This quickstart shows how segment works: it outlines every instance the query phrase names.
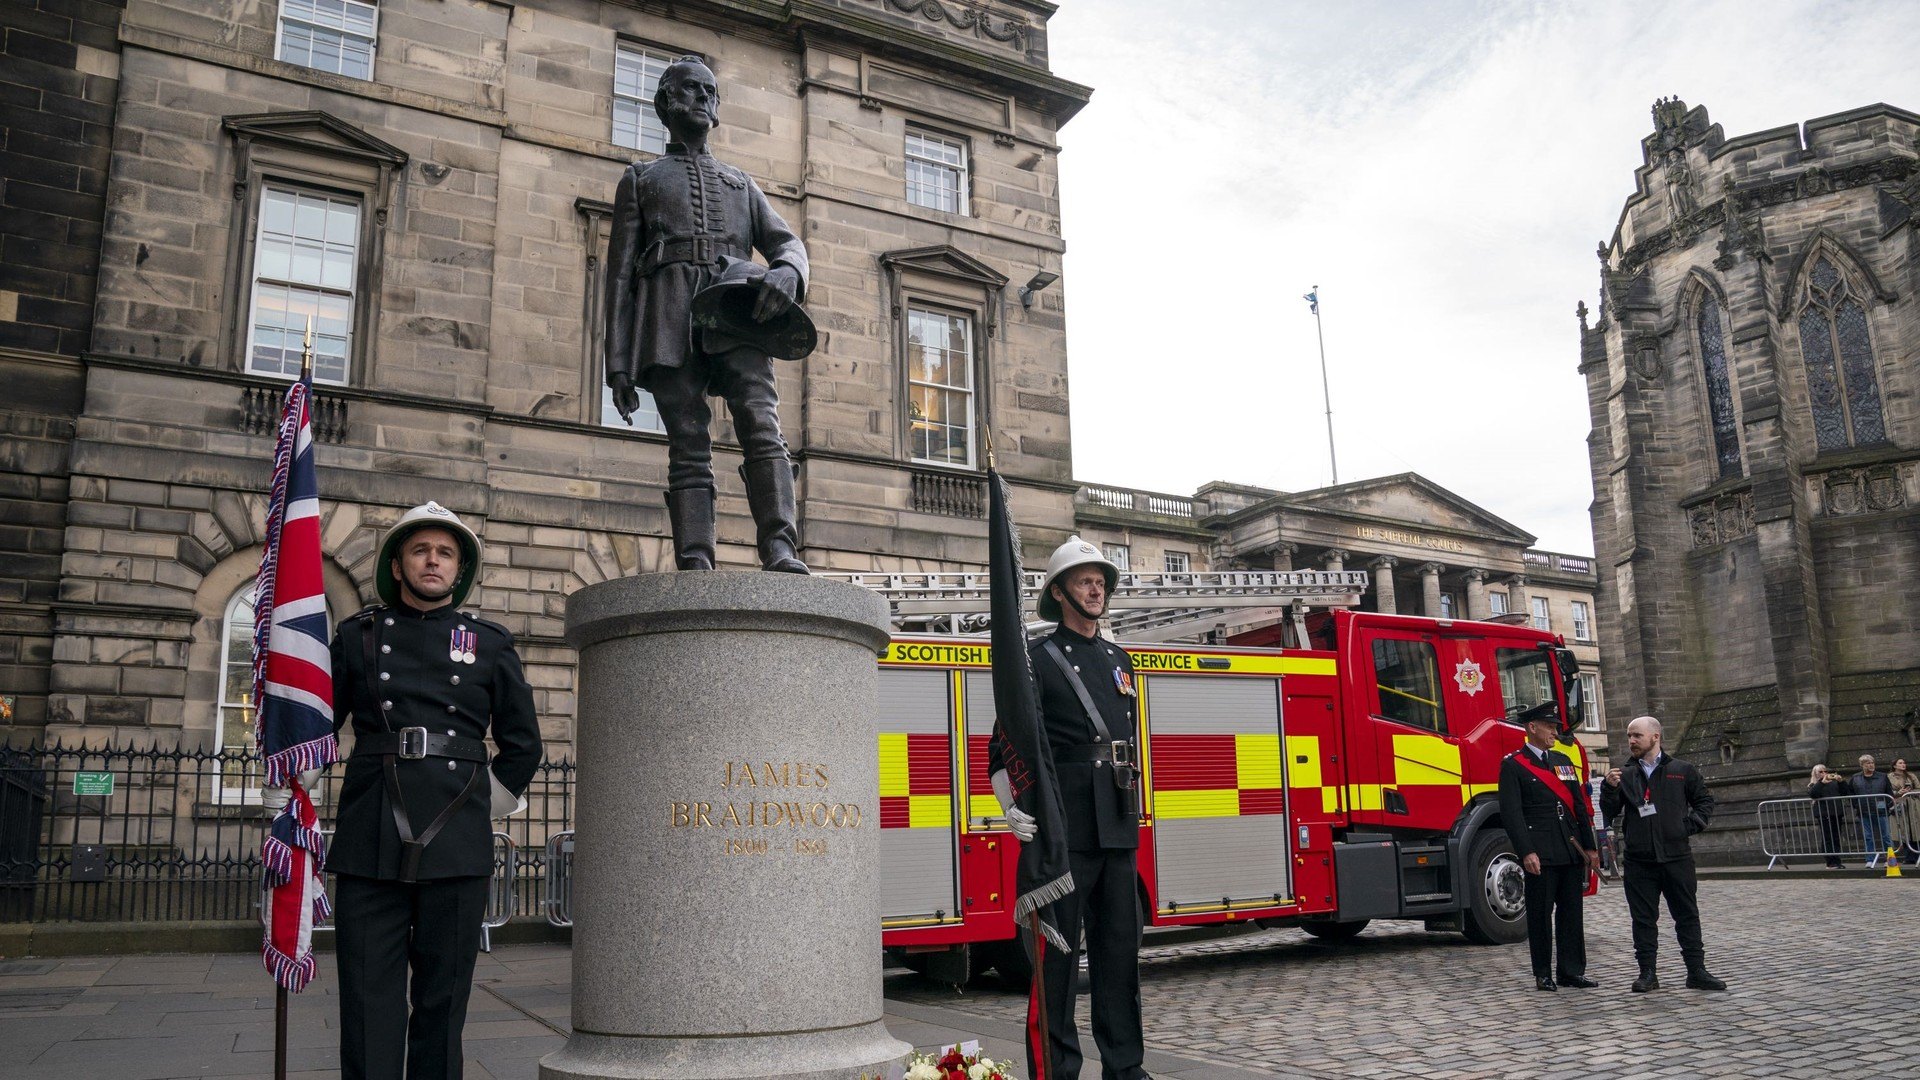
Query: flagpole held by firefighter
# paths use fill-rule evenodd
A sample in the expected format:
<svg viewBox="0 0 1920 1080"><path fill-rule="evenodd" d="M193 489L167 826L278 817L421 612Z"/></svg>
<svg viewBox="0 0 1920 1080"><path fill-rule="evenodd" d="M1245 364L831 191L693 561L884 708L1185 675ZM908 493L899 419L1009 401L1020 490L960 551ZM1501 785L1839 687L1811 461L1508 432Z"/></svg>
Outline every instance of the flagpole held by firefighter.
<svg viewBox="0 0 1920 1080"><path fill-rule="evenodd" d="M1329 457L1332 485L1338 485L1337 459L1335 454L1334 433L1323 333L1316 285L1302 298L1308 301L1315 320L1323 387L1323 398L1329 445Z"/></svg>
<svg viewBox="0 0 1920 1080"><path fill-rule="evenodd" d="M1047 913L1048 905L1073 891L1066 841L1064 813L1054 779L1052 752L1041 724L1038 692L1031 666L1025 632L1019 540L1010 516L1006 486L995 465L990 431L984 431L989 493L989 559L992 678L996 715L993 757L1004 763L1006 791L1000 794L1006 816L1025 815L1038 828L1022 845L1016 871L1015 925L1025 922L1032 948L1032 975L1026 1031L1030 1080L1051 1080L1043 962L1049 946L1071 953L1071 947Z"/></svg>
<svg viewBox="0 0 1920 1080"><path fill-rule="evenodd" d="M325 849L310 789L323 766L339 759L333 730L332 692L311 423L312 319L308 316L299 378L288 388L278 430L262 555L255 593L254 666L255 743L264 765L261 804L274 813L261 849L265 880L262 959L276 983L274 1077L285 1080L290 994L302 991L315 973L311 937L314 922L331 914L320 871Z"/></svg>

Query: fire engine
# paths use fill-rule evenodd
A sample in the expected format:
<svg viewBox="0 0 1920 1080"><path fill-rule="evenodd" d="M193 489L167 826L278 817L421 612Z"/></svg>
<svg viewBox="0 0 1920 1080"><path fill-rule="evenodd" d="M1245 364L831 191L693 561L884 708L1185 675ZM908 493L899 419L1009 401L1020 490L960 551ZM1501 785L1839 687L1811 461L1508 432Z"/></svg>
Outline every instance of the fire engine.
<svg viewBox="0 0 1920 1080"><path fill-rule="evenodd" d="M1559 636L1521 625L1358 612L1368 575L1353 571L1124 574L1113 596L1111 626L1136 663L1142 743L1139 885L1148 926L1231 924L1297 927L1318 938L1347 939L1376 919L1417 920L1489 945L1524 939L1523 876L1499 819L1496 792L1499 761L1523 743L1522 713L1550 708L1566 732L1579 707L1577 663ZM986 772L986 745L994 723L990 649L984 635L986 574L854 574L833 574L883 593L897 622L942 632L897 635L880 661L879 696L883 943L889 954L937 979L958 983L989 968L1024 979L1027 965L1012 920L1018 842L1009 833ZM1563 734L1562 747L1585 780L1590 763L1577 742ZM1257 628L1226 637L1227 620Z"/></svg>

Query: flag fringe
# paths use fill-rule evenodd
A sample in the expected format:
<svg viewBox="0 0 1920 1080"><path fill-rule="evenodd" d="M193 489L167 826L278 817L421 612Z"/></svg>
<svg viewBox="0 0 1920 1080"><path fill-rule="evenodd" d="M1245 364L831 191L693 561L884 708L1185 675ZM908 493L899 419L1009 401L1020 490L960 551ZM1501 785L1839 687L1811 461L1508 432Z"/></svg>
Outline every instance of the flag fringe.
<svg viewBox="0 0 1920 1080"><path fill-rule="evenodd" d="M272 941L263 942L262 955L264 967L270 972L276 983L293 993L300 993L315 975L316 961L311 951L297 959L289 957L273 946Z"/></svg>
<svg viewBox="0 0 1920 1080"><path fill-rule="evenodd" d="M286 787L292 777L303 771L320 768L339 759L337 737L331 731L322 737L289 747L265 757L265 787Z"/></svg>
<svg viewBox="0 0 1920 1080"><path fill-rule="evenodd" d="M269 888L277 888L285 884L290 880L293 870L293 854L288 845L277 837L270 835L263 840L262 855L264 875Z"/></svg>
<svg viewBox="0 0 1920 1080"><path fill-rule="evenodd" d="M1016 923L1024 927L1028 915L1072 893L1075 887L1070 873L1022 893L1016 900L1015 913ZM1070 947L1058 930L1043 916L1039 921L1042 932L1056 948L1067 951Z"/></svg>

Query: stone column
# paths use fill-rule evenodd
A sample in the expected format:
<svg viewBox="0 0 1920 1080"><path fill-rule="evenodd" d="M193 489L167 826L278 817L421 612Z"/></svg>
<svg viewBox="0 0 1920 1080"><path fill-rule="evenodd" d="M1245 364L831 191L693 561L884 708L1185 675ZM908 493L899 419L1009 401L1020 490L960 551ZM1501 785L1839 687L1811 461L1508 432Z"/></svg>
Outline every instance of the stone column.
<svg viewBox="0 0 1920 1080"><path fill-rule="evenodd" d="M1491 614L1485 583L1488 573L1485 569L1471 568L1466 571L1467 591L1467 617L1472 620L1486 620Z"/></svg>
<svg viewBox="0 0 1920 1080"><path fill-rule="evenodd" d="M1392 556L1382 556L1373 560L1369 563L1375 595L1377 610L1381 613L1392 614L1397 613L1397 602L1393 572L1397 561Z"/></svg>
<svg viewBox="0 0 1920 1080"><path fill-rule="evenodd" d="M1272 546L1269 550L1272 561L1271 569L1278 571L1289 571L1293 569L1293 556L1297 553L1298 545L1291 542L1281 542Z"/></svg>
<svg viewBox="0 0 1920 1080"><path fill-rule="evenodd" d="M875 655L889 640L886 605L866 589L810 577L770 573L700 572L626 577L582 588L567 600L567 641L579 650L577 834L573 868L572 1036L540 1062L540 1080L692 1080L696 1078L796 1078L838 1080L884 1072L910 1050L882 1025Z"/></svg>
<svg viewBox="0 0 1920 1080"><path fill-rule="evenodd" d="M1530 600L1527 593L1527 580L1524 575L1517 574L1507 579L1508 607L1509 612L1519 612L1527 618L1527 625L1531 625L1531 611Z"/></svg>
<svg viewBox="0 0 1920 1080"><path fill-rule="evenodd" d="M1328 548L1321 553L1322 569L1326 571L1335 572L1343 570L1345 562L1350 553L1343 549L1335 548Z"/></svg>
<svg viewBox="0 0 1920 1080"><path fill-rule="evenodd" d="M1423 604L1422 614L1430 618L1442 618L1440 574L1446 569L1445 565L1437 562L1429 562L1422 565L1419 569L1422 576Z"/></svg>

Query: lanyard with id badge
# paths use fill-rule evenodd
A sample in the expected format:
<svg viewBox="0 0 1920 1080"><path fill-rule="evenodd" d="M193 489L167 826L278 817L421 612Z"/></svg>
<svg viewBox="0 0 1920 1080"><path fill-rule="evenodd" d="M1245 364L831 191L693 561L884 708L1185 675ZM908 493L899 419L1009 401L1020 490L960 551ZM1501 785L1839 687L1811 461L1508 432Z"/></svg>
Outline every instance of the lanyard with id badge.
<svg viewBox="0 0 1920 1080"><path fill-rule="evenodd" d="M1654 784L1661 774L1657 769L1654 773L1645 776L1645 783L1642 800L1638 807L1639 816L1644 817L1655 816L1659 810L1652 800Z"/></svg>

